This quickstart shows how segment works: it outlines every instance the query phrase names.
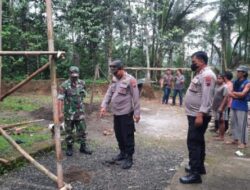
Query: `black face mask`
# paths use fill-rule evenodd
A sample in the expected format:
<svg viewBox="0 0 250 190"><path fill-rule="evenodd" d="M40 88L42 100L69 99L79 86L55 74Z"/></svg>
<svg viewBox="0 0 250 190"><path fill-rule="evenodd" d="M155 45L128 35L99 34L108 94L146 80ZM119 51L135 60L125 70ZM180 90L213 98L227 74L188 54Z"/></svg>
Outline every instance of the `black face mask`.
<svg viewBox="0 0 250 190"><path fill-rule="evenodd" d="M116 75L116 74L119 69L115 66L110 66L110 70L111 74Z"/></svg>
<svg viewBox="0 0 250 190"><path fill-rule="evenodd" d="M70 77L70 78L72 82L76 82L78 79L78 77Z"/></svg>
<svg viewBox="0 0 250 190"><path fill-rule="evenodd" d="M198 66L194 63L192 63L191 66L191 70L195 72L198 68Z"/></svg>

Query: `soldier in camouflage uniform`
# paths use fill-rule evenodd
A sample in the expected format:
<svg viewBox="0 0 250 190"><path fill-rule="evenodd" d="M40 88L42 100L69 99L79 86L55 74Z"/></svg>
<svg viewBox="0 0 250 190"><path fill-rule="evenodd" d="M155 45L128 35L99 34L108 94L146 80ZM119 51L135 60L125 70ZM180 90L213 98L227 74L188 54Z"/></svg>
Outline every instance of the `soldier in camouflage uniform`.
<svg viewBox="0 0 250 190"><path fill-rule="evenodd" d="M69 70L69 74L70 78L62 83L59 89L58 99L59 115L60 120L64 119L65 123L66 137L66 142L67 146L66 155L71 157L73 153L74 133L74 128L76 131L76 138L80 145L80 152L86 154L91 154L92 152L87 149L86 144L86 134L85 132L86 128L86 124L84 118L84 108L83 99L86 95L85 86L85 82L79 79L79 68L75 66L71 66Z"/></svg>

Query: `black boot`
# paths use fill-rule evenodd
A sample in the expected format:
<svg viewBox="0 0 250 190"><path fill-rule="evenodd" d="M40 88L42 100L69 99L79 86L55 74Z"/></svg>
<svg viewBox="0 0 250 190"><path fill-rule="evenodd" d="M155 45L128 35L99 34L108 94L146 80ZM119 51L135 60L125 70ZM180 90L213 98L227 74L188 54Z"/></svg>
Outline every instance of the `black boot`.
<svg viewBox="0 0 250 190"><path fill-rule="evenodd" d="M109 164L119 164L117 165L122 164L118 161L121 161L125 159L126 159L126 154L121 152L122 153L120 153L116 156L114 157L110 160L106 160L105 162Z"/></svg>
<svg viewBox="0 0 250 190"><path fill-rule="evenodd" d="M86 144L81 144L80 147L79 151L82 153L90 155L92 154L92 151L87 148Z"/></svg>
<svg viewBox="0 0 250 190"><path fill-rule="evenodd" d="M201 183L202 183L202 180L200 175L195 173L190 173L192 174L188 174L187 176L184 176L180 178L179 179L181 183L186 184Z"/></svg>
<svg viewBox="0 0 250 190"><path fill-rule="evenodd" d="M67 145L66 155L68 156L72 156L73 154L73 146L71 145Z"/></svg>
<svg viewBox="0 0 250 190"><path fill-rule="evenodd" d="M127 156L126 160L125 158L122 164L122 169L130 169L132 167L133 163L133 161L132 156Z"/></svg>
<svg viewBox="0 0 250 190"><path fill-rule="evenodd" d="M121 153L111 159L114 161L121 161L125 159L126 158L126 154L125 154L121 152Z"/></svg>
<svg viewBox="0 0 250 190"><path fill-rule="evenodd" d="M199 174L201 175L205 175L206 174L206 170L204 166L200 169ZM191 167L189 165L185 167L185 171L188 173L189 173L193 172L191 171Z"/></svg>

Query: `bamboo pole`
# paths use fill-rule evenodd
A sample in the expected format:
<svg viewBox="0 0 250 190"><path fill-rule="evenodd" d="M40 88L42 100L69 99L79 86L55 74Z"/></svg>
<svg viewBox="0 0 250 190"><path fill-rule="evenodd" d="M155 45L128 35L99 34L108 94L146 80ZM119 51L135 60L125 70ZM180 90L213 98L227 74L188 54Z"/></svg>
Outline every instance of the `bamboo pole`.
<svg viewBox="0 0 250 190"><path fill-rule="evenodd" d="M149 67L151 68L143 67L125 67L125 70L151 70L160 71L164 71L168 69L170 69L174 71L179 69L188 71L192 71L191 70L190 68L155 68Z"/></svg>
<svg viewBox="0 0 250 190"><path fill-rule="evenodd" d="M2 163L6 165L9 165L9 161L3 158L0 158L0 163Z"/></svg>
<svg viewBox="0 0 250 190"><path fill-rule="evenodd" d="M0 97L0 101L1 101L8 96L16 91L31 80L33 78L42 72L47 68L48 68L50 64L49 62L47 63L40 68L34 72L28 77L12 88L6 93L2 96Z"/></svg>
<svg viewBox="0 0 250 190"><path fill-rule="evenodd" d="M34 159L15 142L1 127L0 130L0 131L4 138L19 152L29 161L35 166L37 166L35 167L39 169L38 170L42 172L46 175L51 179L56 182L57 181L57 177L43 166Z"/></svg>
<svg viewBox="0 0 250 190"><path fill-rule="evenodd" d="M63 159L61 148L60 128L60 124L58 110L57 97L57 93L56 72L56 67L55 62L53 58L53 56L49 56L50 67L51 79L51 90L53 106L53 118L55 126L55 134L54 138L55 142L57 165L57 181L58 189L62 189L64 186L63 180L63 176L62 157ZM46 4L47 24L48 46L48 50L50 51L54 51L53 27L52 16L52 4L51 0L46 0Z"/></svg>
<svg viewBox="0 0 250 190"><path fill-rule="evenodd" d="M32 56L43 55L61 55L66 53L63 51L2 51L1 49L0 54L0 56L7 56L8 54L8 56L12 55L10 56L21 55L19 56L23 55L28 56L28 55Z"/></svg>
<svg viewBox="0 0 250 190"><path fill-rule="evenodd" d="M38 162L32 157L24 150L23 151L22 147L17 144L2 128L0 128L0 131L4 138L22 155L30 162L40 171L50 178L52 180L55 182L59 181L58 180L57 176L56 176L47 169L42 165ZM71 187L70 186L70 185L63 182L63 186Z"/></svg>
<svg viewBox="0 0 250 190"><path fill-rule="evenodd" d="M38 119L40 120L35 120L22 122L14 124L6 125L4 125L0 126L0 128L5 129L11 128L19 126L26 125L33 123L44 121L44 119Z"/></svg>

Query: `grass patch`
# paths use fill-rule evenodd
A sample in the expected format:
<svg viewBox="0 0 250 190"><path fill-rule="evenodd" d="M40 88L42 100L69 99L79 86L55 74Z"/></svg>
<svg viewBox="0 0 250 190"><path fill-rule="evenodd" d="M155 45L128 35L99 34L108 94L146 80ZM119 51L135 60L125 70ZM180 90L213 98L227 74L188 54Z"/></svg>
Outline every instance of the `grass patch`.
<svg viewBox="0 0 250 190"><path fill-rule="evenodd" d="M94 95L93 99L93 103L101 103L103 99L103 96L98 95ZM88 95L84 98L83 102L89 104L90 103L91 95L90 94L86 94Z"/></svg>
<svg viewBox="0 0 250 190"><path fill-rule="evenodd" d="M98 79L94 82L97 84L108 84L107 80L105 79ZM85 83L88 85L94 84L93 83L93 79L84 79Z"/></svg>
<svg viewBox="0 0 250 190"><path fill-rule="evenodd" d="M51 96L39 95L30 95L26 96L11 96L7 98L2 102L0 104L0 125L5 125L28 121L33 119L28 113L36 110L43 106L51 106L52 99ZM20 145L23 149L29 153L34 154L37 152L42 151L46 148L53 146L53 142L51 139L51 135L50 131L43 126L38 123L31 124L26 128L22 129L21 134L17 135L12 133L11 137L16 141L23 142ZM17 168L23 165L26 161L17 150L12 147L3 136L0 136L0 157L10 161L12 163L8 166L0 164L0 175L11 169ZM25 125L19 127L25 127Z"/></svg>
<svg viewBox="0 0 250 190"><path fill-rule="evenodd" d="M47 133L34 133L30 134L26 133L23 133L19 135L12 135L12 138L16 141L22 141L23 143L19 145L21 146L25 149L29 151L31 151L33 150L33 146L36 142L37 143L51 139L51 134ZM15 152L13 148L4 138L5 137L0 136L0 157L8 159L8 158L15 157L17 151Z"/></svg>
<svg viewBox="0 0 250 190"><path fill-rule="evenodd" d="M9 116L4 117L0 117L0 125L5 124L3 125L8 124L12 124L20 122L26 119L24 118L20 118L22 117L7 115Z"/></svg>
<svg viewBox="0 0 250 190"><path fill-rule="evenodd" d="M13 96L5 99L1 104L1 110L5 110L22 111L33 111L39 108L40 106L32 102L29 97Z"/></svg>

